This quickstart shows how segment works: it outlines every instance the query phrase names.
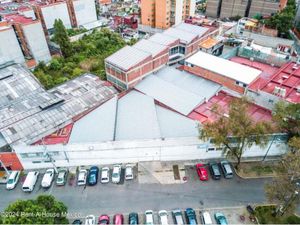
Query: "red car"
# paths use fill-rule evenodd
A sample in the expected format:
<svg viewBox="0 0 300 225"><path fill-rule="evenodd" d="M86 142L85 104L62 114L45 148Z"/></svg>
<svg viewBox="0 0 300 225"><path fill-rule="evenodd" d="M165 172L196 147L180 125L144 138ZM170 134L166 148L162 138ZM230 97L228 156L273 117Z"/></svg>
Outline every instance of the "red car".
<svg viewBox="0 0 300 225"><path fill-rule="evenodd" d="M196 164L196 167L198 175L201 181L207 181L209 179L208 174L208 172L204 164Z"/></svg>
<svg viewBox="0 0 300 225"><path fill-rule="evenodd" d="M104 225L108 225L110 220L109 216L107 215L101 215L98 220L98 224Z"/></svg>
<svg viewBox="0 0 300 225"><path fill-rule="evenodd" d="M124 219L123 215L121 214L116 214L115 216L114 214L113 223L116 225L123 225Z"/></svg>

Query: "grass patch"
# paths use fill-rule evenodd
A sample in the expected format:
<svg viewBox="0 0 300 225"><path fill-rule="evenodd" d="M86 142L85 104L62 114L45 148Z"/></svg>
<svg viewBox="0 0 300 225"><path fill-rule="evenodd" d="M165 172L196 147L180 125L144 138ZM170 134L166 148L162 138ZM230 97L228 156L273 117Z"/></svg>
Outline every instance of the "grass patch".
<svg viewBox="0 0 300 225"><path fill-rule="evenodd" d="M249 162L245 163L241 163L240 169L238 173L239 173L240 176L244 177L248 177L267 176L276 176L277 174L275 170L276 162L269 162L265 163L259 162Z"/></svg>
<svg viewBox="0 0 300 225"><path fill-rule="evenodd" d="M279 217L280 216L274 217L273 214L274 210L275 212L276 206L259 206L255 208L255 214L260 224L300 224L300 219L298 216L294 215L286 215Z"/></svg>

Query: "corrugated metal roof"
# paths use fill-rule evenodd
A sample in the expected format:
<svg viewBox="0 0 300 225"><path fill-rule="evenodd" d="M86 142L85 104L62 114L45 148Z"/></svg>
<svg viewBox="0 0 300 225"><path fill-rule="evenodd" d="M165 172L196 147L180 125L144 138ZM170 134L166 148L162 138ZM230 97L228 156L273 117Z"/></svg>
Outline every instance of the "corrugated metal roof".
<svg viewBox="0 0 300 225"><path fill-rule="evenodd" d="M199 134L197 127L198 123L188 118L170 110L164 108L157 105L156 106L156 110L159 123L160 127L161 135L164 138L188 137L197 137Z"/></svg>
<svg viewBox="0 0 300 225"><path fill-rule="evenodd" d="M154 100L150 97L136 91L131 91L120 99L119 99L117 112L116 135L115 140L125 140L148 139L153 139L161 137L160 133L159 124L158 124Z"/></svg>
<svg viewBox="0 0 300 225"><path fill-rule="evenodd" d="M224 76L243 83L248 85L249 84L253 81L260 75L262 71L237 63L206 53L205 53L201 51L198 52L187 59L186 58L186 63L189 63L195 65L213 72Z"/></svg>
<svg viewBox="0 0 300 225"><path fill-rule="evenodd" d="M145 39L142 39L134 45L133 46L133 47L143 51L145 51L152 54L152 57L154 57L156 56L167 49L168 49L168 47L164 45L159 44Z"/></svg>
<svg viewBox="0 0 300 225"><path fill-rule="evenodd" d="M97 142L108 141L114 141L115 122L116 116L117 100L116 96L85 116L79 120L75 122L72 131L69 141L69 143Z"/></svg>
<svg viewBox="0 0 300 225"><path fill-rule="evenodd" d="M175 42L179 40L179 38L172 37L167 35L165 35L162 33L157 33L155 34L148 39L149 41L160 44L164 45L169 46Z"/></svg>
<svg viewBox="0 0 300 225"><path fill-rule="evenodd" d="M148 57L152 55L151 54L147 52L139 50L139 49L131 47L132 46L125 46L125 47L121 49L107 58L106 57L105 61L110 63L116 66L121 69L126 71L130 69L132 67L136 65L144 60Z"/></svg>
<svg viewBox="0 0 300 225"><path fill-rule="evenodd" d="M216 83L205 79L198 76L193 75L185 71L182 71L177 69L173 67L165 67L157 72L155 75L162 79L175 85L180 88L193 93L197 95L202 98L210 99L213 96L221 89L221 85L220 85Z"/></svg>
<svg viewBox="0 0 300 225"><path fill-rule="evenodd" d="M170 28L163 32L163 34L177 38L179 38L181 43L189 44L190 43L196 38L198 37L198 35L194 33L190 33L190 32L179 29L174 28Z"/></svg>
<svg viewBox="0 0 300 225"><path fill-rule="evenodd" d="M188 115L194 108L204 101L204 99L195 94L182 89L168 82L153 75L149 75L134 88L140 91L173 109L178 112L184 115Z"/></svg>
<svg viewBox="0 0 300 225"><path fill-rule="evenodd" d="M204 27L203 27L195 25L185 23L181 23L175 27L175 29L179 29L184 31L187 32L191 33L196 34L200 37L204 35L209 29L210 28Z"/></svg>

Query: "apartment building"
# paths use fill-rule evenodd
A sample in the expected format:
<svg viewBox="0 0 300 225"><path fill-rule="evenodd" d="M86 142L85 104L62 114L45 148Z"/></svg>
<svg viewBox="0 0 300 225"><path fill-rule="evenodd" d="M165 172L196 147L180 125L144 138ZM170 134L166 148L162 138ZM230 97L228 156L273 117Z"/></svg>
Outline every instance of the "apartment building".
<svg viewBox="0 0 300 225"><path fill-rule="evenodd" d="M207 2L206 15L208 16L220 18L230 17L239 15L240 16L251 17L257 14L265 15L269 15L276 12L282 10L286 6L287 0L254 0L256 1L250 0L208 0Z"/></svg>
<svg viewBox="0 0 300 225"><path fill-rule="evenodd" d="M154 27L162 29L166 29L173 25L177 25L190 16L194 16L195 8L195 0L141 0L141 21L142 25Z"/></svg>

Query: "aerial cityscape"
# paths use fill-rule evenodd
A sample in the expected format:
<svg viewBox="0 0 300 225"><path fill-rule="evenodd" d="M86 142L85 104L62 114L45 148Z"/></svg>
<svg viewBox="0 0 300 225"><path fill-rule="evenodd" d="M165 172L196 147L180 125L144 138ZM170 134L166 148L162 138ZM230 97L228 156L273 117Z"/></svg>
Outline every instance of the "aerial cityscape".
<svg viewBox="0 0 300 225"><path fill-rule="evenodd" d="M300 0L0 0L0 224L101 224L192 225L221 224L300 224Z"/></svg>

